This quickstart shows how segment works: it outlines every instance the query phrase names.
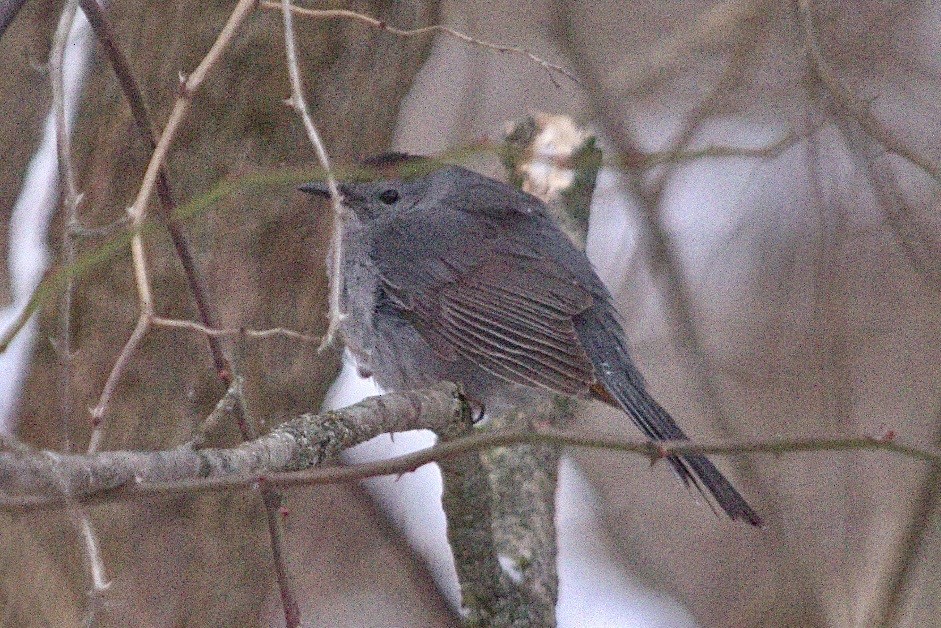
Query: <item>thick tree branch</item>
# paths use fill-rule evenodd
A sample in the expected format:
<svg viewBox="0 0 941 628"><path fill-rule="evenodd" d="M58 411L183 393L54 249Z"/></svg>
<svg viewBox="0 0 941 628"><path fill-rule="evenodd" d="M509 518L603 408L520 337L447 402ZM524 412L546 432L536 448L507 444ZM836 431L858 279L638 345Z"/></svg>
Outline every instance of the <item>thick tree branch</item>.
<svg viewBox="0 0 941 628"><path fill-rule="evenodd" d="M0 491L7 495L28 494L44 496L55 502L64 491L80 503L91 496L120 489L133 491L135 487L178 482L182 480L250 478L248 484L256 483L270 473L302 470L334 459L340 451L384 433L420 429L444 431L455 424L466 424L469 420L469 408L454 385L444 384L429 389L371 398L345 409L320 415L306 414L284 423L266 435L230 449L206 449L195 451L189 447L153 452L109 451L91 455L60 455L45 451L43 456L28 456L18 453L0 453Z"/></svg>
<svg viewBox="0 0 941 628"><path fill-rule="evenodd" d="M41 458L17 452L0 452L0 511L21 512L67 506L61 494L63 487L70 489L72 503L108 502L154 496L257 487L260 481L275 486L318 485L362 480L373 476L407 473L425 464L492 447L539 443L634 453L655 462L672 455L701 454L727 456L751 454L785 454L809 452L881 451L941 466L941 448L903 444L891 432L883 437L861 436L822 438L785 438L730 442L683 441L658 443L603 434L574 433L553 427L534 425L525 430L482 431L450 440L425 450L382 461L346 467L310 468L333 459L344 449L384 433L422 429L443 432L470 421L470 408L454 385L444 383L430 389L371 397L349 408L320 415L306 414L284 423L265 436L231 449L210 449L195 451L189 448L151 452L113 451L90 455L60 455L43 451Z"/></svg>

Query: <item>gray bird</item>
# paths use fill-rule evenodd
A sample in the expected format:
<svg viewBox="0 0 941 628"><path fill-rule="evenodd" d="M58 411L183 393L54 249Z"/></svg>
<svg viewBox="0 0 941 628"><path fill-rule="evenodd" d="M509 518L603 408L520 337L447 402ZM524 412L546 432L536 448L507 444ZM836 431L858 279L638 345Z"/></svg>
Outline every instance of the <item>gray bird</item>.
<svg viewBox="0 0 941 628"><path fill-rule="evenodd" d="M445 380L461 384L468 397L492 412L501 412L550 393L597 399L626 412L645 435L655 441L687 438L667 411L652 398L631 358L611 296L586 258L557 227L540 200L517 189L458 166L428 167L430 160L393 153L372 160L377 166L426 165L419 176L340 184L344 211L343 304L347 317L341 325L345 340L364 376L370 374L387 391L420 388ZM681 479L712 498L732 518L761 526L761 518L703 454L667 457ZM325 198L329 196L326 185L314 181L300 190Z"/></svg>

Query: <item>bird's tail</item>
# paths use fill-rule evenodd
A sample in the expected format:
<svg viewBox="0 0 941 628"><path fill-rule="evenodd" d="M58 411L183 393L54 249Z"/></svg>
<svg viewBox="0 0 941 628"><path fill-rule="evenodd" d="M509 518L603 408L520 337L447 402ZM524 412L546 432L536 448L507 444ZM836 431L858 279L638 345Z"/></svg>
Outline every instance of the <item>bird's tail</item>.
<svg viewBox="0 0 941 628"><path fill-rule="evenodd" d="M623 340L624 335L612 313L593 311L592 316L575 320L577 333L594 365L600 383L592 392L601 399L624 410L645 435L655 441L674 440L687 440L686 436L666 410L655 401L647 391L642 377L633 364ZM742 520L754 526L762 526L762 519L706 456L694 454L679 456L666 457L685 484L695 486L707 499L711 498L732 520Z"/></svg>

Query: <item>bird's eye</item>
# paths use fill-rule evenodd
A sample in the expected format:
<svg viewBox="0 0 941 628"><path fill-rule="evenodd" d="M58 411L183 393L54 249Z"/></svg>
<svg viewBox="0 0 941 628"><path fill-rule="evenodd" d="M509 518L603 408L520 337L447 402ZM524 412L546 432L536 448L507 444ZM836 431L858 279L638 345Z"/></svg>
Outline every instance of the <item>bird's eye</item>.
<svg viewBox="0 0 941 628"><path fill-rule="evenodd" d="M396 190L392 189L387 189L380 194L379 198L384 204L391 205L396 202L399 198L399 194Z"/></svg>

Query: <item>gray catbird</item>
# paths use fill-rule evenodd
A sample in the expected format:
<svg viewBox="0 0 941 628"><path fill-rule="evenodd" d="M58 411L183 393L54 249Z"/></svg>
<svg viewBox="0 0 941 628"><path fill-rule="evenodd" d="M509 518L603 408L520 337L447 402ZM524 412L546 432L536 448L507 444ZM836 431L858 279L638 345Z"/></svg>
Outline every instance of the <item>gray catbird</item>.
<svg viewBox="0 0 941 628"><path fill-rule="evenodd" d="M444 380L461 384L469 398L498 413L549 392L601 400L626 412L646 436L656 441L687 438L667 411L652 398L630 357L626 340L610 295L583 252L574 247L549 216L544 205L534 197L505 184L457 166L439 166L407 179L397 176L366 182L340 184L344 207L343 302L347 318L341 323L344 337L363 374L372 373L379 385L388 390L420 388ZM705 455L686 455L667 458L683 481L710 495L731 518L759 526L762 520ZM372 165L385 166L431 163L400 153L373 158ZM315 182L300 187L304 191L327 198L327 186Z"/></svg>

